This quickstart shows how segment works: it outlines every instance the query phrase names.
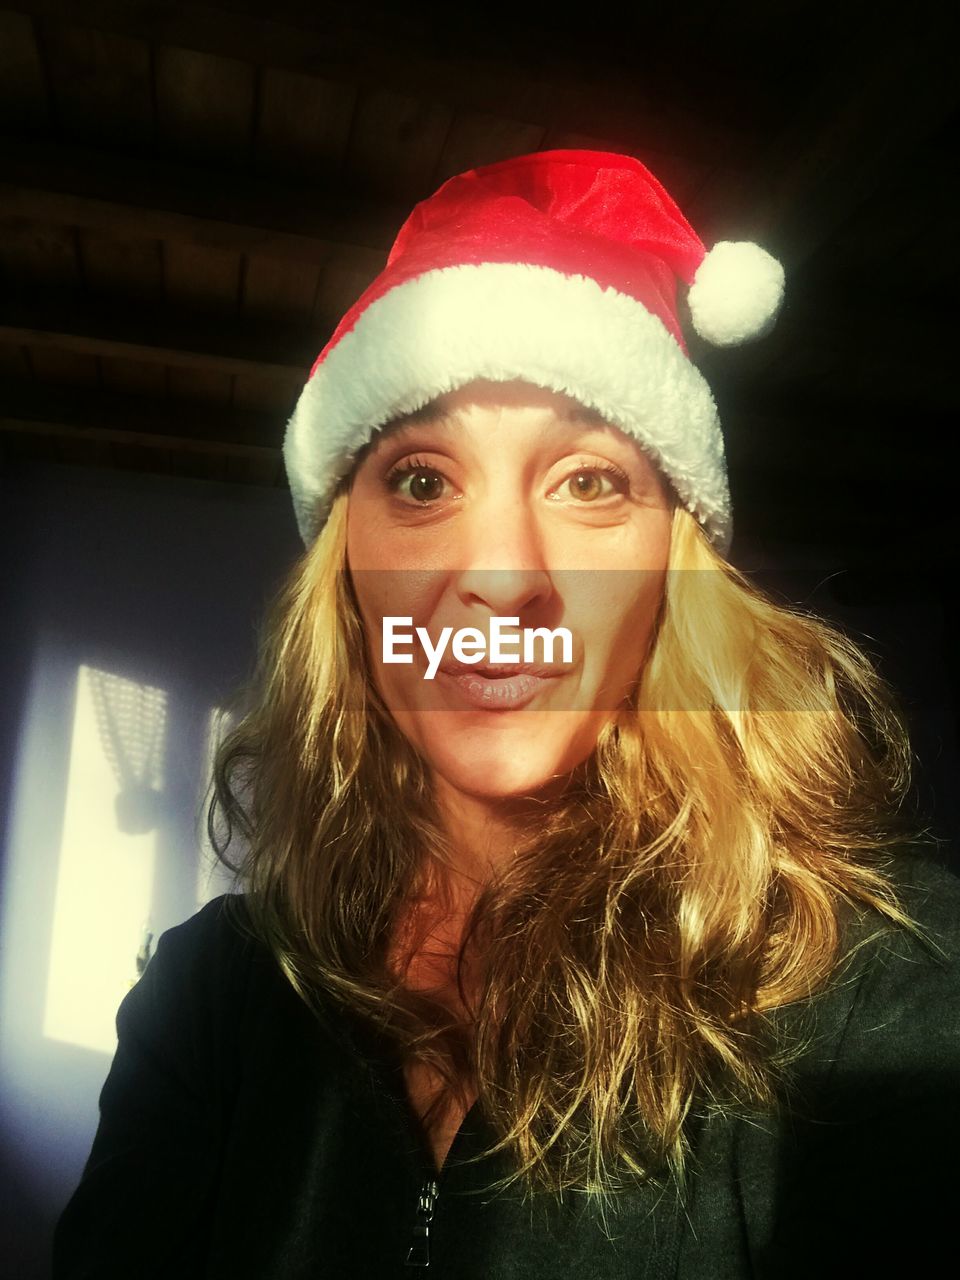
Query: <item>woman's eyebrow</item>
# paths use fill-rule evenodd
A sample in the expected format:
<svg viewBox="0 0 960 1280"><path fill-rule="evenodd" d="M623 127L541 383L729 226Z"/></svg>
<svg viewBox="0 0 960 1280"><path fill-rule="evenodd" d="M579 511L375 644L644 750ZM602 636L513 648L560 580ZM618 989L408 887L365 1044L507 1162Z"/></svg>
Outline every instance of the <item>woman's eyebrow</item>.
<svg viewBox="0 0 960 1280"><path fill-rule="evenodd" d="M377 431L370 445L405 435L425 426L445 432L455 432L460 426L458 410L447 410L434 401L385 425ZM610 424L598 411L588 407L574 404L561 410L552 421L544 421L543 434L548 435L561 431L571 434L586 431L608 431L612 429Z"/></svg>
<svg viewBox="0 0 960 1280"><path fill-rule="evenodd" d="M583 405L575 404L566 409L560 419L573 425L581 425L589 427L606 428L611 425L597 410Z"/></svg>
<svg viewBox="0 0 960 1280"><path fill-rule="evenodd" d="M423 426L437 427L443 430L452 430L456 425L455 416L433 405L427 405L422 408L386 424L377 432L377 436L382 439L402 434Z"/></svg>

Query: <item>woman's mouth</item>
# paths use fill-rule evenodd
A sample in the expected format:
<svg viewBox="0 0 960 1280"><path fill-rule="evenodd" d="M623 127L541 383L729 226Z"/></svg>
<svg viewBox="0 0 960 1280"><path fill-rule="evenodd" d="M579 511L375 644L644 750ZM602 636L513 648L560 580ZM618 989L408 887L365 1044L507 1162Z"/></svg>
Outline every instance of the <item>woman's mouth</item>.
<svg viewBox="0 0 960 1280"><path fill-rule="evenodd" d="M462 668L441 668L437 678L454 691L456 696L472 707L490 711L517 710L528 704L561 673L547 675L521 670L516 674L511 675L495 671L473 671Z"/></svg>

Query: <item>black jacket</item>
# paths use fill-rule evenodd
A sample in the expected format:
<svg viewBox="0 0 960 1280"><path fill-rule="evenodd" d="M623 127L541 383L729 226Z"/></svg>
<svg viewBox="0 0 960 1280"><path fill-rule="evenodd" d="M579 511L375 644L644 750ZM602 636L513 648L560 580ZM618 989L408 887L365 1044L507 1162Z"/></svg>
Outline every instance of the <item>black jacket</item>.
<svg viewBox="0 0 960 1280"><path fill-rule="evenodd" d="M796 1019L815 1037L798 1070L792 1105L780 1120L704 1120L695 1132L697 1171L687 1205L653 1188L629 1194L604 1224L576 1195L524 1205L517 1194L479 1195L499 1158L471 1167L461 1161L491 1139L476 1106L468 1115L438 1177L406 1099L399 1069L371 1030L332 1011L322 1022L294 994L265 948L241 935L224 914L222 897L162 936L155 956L118 1011L118 1048L101 1096L101 1120L83 1178L56 1227L53 1280L87 1277L376 1280L420 1275L445 1280L687 1278L934 1275L957 1253L960 1181L954 1172L960 1152L960 880L933 864L909 857L900 866L906 903L947 953L943 961L898 931L863 946L828 994L776 1015ZM429 1268L405 1265L424 1220L419 1197L432 1180L438 1184L429 1236Z"/></svg>

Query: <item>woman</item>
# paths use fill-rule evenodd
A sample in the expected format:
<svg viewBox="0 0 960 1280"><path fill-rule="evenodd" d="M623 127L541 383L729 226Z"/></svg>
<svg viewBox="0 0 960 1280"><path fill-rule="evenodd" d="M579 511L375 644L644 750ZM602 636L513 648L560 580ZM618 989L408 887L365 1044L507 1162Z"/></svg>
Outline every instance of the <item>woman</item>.
<svg viewBox="0 0 960 1280"><path fill-rule="evenodd" d="M708 254L665 190L631 157L579 151L533 154L461 175L413 210L381 275L347 314L320 356L289 425L284 453L305 551L277 602L242 719L218 753L210 826L225 861L238 835L238 889L169 933L118 1014L119 1047L101 1098L101 1123L84 1177L57 1229L55 1276L393 1276L420 1270L447 1277L882 1275L907 1250L916 1275L947 1241L949 1138L957 1137L958 881L918 855L901 817L910 750L885 688L862 654L826 624L769 602L726 561L732 517L713 397L686 355L675 297L681 281L696 329L724 345L769 326L782 297L783 273L757 246L720 244Z"/></svg>

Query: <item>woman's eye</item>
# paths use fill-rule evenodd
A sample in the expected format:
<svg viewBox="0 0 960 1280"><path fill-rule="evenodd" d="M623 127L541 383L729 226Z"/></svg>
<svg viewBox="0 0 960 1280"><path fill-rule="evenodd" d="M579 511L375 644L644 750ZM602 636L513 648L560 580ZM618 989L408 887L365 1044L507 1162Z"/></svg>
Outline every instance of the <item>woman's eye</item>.
<svg viewBox="0 0 960 1280"><path fill-rule="evenodd" d="M387 484L391 492L413 499L416 503L425 504L434 501L442 496L445 477L437 469L426 464L410 462L400 464L392 469L387 478Z"/></svg>
<svg viewBox="0 0 960 1280"><path fill-rule="evenodd" d="M580 466L565 478L554 492L555 497L569 497L579 504L594 503L610 497L617 493L629 493L630 482L625 472L612 464L591 463ZM412 505L427 506L441 499L449 482L442 472L422 459L413 458L400 463L393 467L386 477L386 484L389 491Z"/></svg>
<svg viewBox="0 0 960 1280"><path fill-rule="evenodd" d="M576 501L589 503L607 497L616 492L625 492L629 486L628 476L618 468L611 466L593 466L580 467L562 483L561 490L565 489Z"/></svg>

